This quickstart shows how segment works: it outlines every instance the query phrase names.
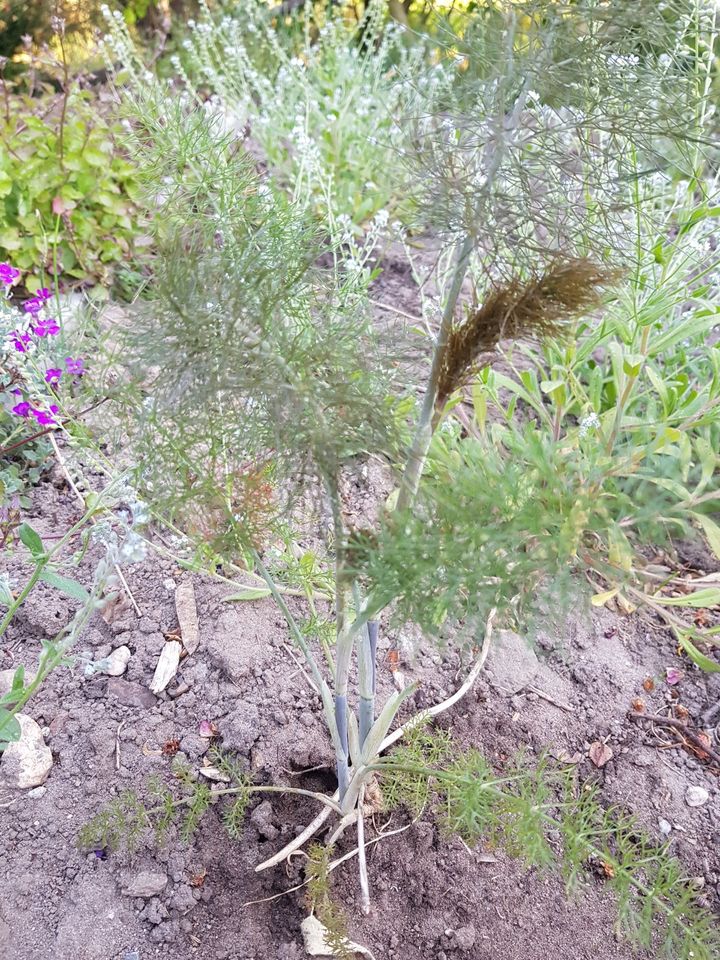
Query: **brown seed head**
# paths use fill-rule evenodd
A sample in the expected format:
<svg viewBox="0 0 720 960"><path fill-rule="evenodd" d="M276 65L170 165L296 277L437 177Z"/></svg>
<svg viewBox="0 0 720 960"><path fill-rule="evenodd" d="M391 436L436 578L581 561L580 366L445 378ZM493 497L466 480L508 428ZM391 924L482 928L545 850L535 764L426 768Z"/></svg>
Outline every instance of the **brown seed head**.
<svg viewBox="0 0 720 960"><path fill-rule="evenodd" d="M482 305L473 309L465 321L454 328L450 335L439 380L438 405L462 385L482 355L492 351L501 340L537 340L549 337L560 337L566 333L568 322L599 305L602 295L602 289L617 279L617 273L594 263L588 259L557 260L539 277L526 281L516 279L493 290Z"/></svg>

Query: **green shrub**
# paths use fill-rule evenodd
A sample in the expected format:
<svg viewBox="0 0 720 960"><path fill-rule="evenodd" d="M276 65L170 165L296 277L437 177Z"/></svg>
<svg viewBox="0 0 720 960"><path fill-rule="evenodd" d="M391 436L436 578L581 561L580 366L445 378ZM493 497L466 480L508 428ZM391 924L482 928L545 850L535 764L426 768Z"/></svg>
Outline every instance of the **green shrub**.
<svg viewBox="0 0 720 960"><path fill-rule="evenodd" d="M7 90L6 109L0 121L0 138L5 146L0 156L0 260L10 260L22 270L41 267L52 273L56 266L65 276L84 282L110 284L116 265L129 257L136 228L134 167L115 145L116 125L103 116L94 93L74 87L66 96L47 87L39 97Z"/></svg>

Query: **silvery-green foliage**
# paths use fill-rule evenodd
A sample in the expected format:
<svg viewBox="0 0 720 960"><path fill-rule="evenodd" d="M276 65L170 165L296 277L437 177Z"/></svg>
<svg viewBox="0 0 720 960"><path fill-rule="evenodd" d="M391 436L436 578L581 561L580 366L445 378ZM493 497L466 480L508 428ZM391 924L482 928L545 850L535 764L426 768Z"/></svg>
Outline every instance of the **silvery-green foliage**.
<svg viewBox="0 0 720 960"><path fill-rule="evenodd" d="M409 36L394 22L386 23L381 4L374 5L360 27L332 3L315 20L315 5L307 4L290 31L279 30L270 19L267 7L253 0L215 14L202 3L198 21L190 21L190 29L172 63L174 74L196 95L211 93L209 104L227 131L246 136L259 146L277 184L287 189L298 203L310 206L323 220L345 215L357 225L395 201L406 185L400 157L405 136L402 119L414 95L413 77L421 76L425 100L436 94L436 84L447 80L442 70L426 73L427 44ZM114 23L110 35L117 47L127 43Z"/></svg>
<svg viewBox="0 0 720 960"><path fill-rule="evenodd" d="M618 0L605 4L584 0L575 4L530 2L500 5L483 15L469 17L465 28L447 37L447 60L455 60L453 86L439 109L424 106L422 90L418 91L412 149L407 155L412 170L426 178L425 221L449 239L473 236L484 273L495 279L544 263L559 252L624 261L633 254L627 243L628 212L632 207L632 190L636 177L646 177L665 163L669 153L692 174L707 134L708 105L704 81L707 65L695 52L707 23L700 7L689 0L673 0L664 4Z"/></svg>

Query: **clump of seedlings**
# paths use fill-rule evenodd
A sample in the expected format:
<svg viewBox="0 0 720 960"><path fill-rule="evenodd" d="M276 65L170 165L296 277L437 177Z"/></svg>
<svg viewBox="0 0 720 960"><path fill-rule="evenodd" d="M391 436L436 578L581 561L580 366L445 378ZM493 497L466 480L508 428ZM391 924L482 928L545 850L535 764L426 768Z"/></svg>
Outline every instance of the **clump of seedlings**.
<svg viewBox="0 0 720 960"><path fill-rule="evenodd" d="M556 437L526 436L534 468L521 473L447 420L461 389L501 341L536 343L550 337L571 342L577 321L599 319L627 267L635 212L626 190L626 157L649 163L667 146L682 154L676 116L691 103L698 80L676 54L689 32L702 30L689 9L673 25L648 4L510 5L454 38L469 67L454 73L443 113L425 117L417 104L404 158L421 170L429 199L423 211L445 243L440 321L426 342L429 368L417 414L405 359L410 334L380 332L373 324L368 292L373 275L345 264L340 244L327 249L302 204L289 202L258 175L241 147L212 114L154 84L125 96L138 158L153 202L158 253L150 290L122 344L122 363L136 389L124 398L143 473L138 479L159 511L211 541L216 556L243 560L261 579L283 613L321 702L336 764L338 788L332 797L314 794L322 810L294 840L256 868L267 871L332 823L325 845L331 849L350 826L356 829L363 908L372 902L364 850L364 797L379 774L389 793L413 806L441 797L449 826L470 839L488 835L538 864L566 863L570 882L590 860L611 865L624 917L642 942L650 942L656 917L663 916L671 955L711 958L717 938L679 872L624 824L617 825L567 774L521 766L496 777L482 756L432 748L430 761L420 738L386 758L387 749L463 698L483 667L496 615L519 618L527 601L553 577L580 565L594 496L580 462L564 476ZM411 618L429 634L463 632L481 647L467 678L452 697L392 728L416 689L411 685L377 704L377 648L383 617ZM275 522L310 510L321 518L334 568L335 646L317 650L300 627L265 559ZM359 458L379 457L394 469L398 486L371 530L353 530L343 505L340 482ZM88 842L112 842L139 815L134 803L119 805ZM215 797L208 788L186 777L189 830ZM250 793L266 789L244 782L223 792L239 797L230 821L235 831ZM166 796L156 812L164 823L178 804ZM548 826L562 830L562 853L547 838Z"/></svg>

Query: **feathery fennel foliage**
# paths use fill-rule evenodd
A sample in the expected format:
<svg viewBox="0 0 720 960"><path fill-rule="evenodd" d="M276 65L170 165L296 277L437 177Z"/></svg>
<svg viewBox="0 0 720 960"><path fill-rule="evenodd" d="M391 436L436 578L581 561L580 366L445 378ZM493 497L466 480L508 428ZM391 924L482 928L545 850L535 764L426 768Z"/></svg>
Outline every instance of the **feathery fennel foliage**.
<svg viewBox="0 0 720 960"><path fill-rule="evenodd" d="M484 15L470 15L439 41L447 53L439 68L452 71L451 91L440 105L426 104L419 88L405 160L413 183L422 176L421 221L451 242L469 237L478 253L476 269L481 276L507 279L548 262L561 250L565 256L592 256L624 265L627 253L627 214L632 205L632 185L638 174L633 158L642 157L640 177L666 167L669 153L686 175L694 176L710 142L704 123L708 92L704 87L705 62L697 64L697 38L706 33L712 14L691 0L673 0L667 4L612 2L545 3L534 1L496 5Z"/></svg>
<svg viewBox="0 0 720 960"><path fill-rule="evenodd" d="M420 725L408 733L402 746L372 766L380 776L384 806L389 811L405 805L415 818L432 809L447 833L459 835L470 844L480 843L502 849L528 866L560 871L570 893L578 891L594 871L616 896L619 931L633 943L647 948L658 947L671 960L713 960L720 945L720 932L675 858L648 838L629 816L615 809L604 810L593 791L578 781L574 769L560 769L545 756L533 761L521 753L497 774L479 750L460 751L448 734ZM207 811L217 802L225 804L221 817L232 840L237 840L247 805L255 788L231 757L215 751L214 762L235 783L214 792L181 767L175 771L182 795L155 782L149 784L150 799L161 802L147 806L132 790L123 793L81 830L78 841L83 850L114 850L123 842L132 851L151 828L161 843L170 824L177 822L183 839L188 840ZM309 848L306 869L307 905L328 931L327 939L344 957L347 946L347 919L331 894L329 876L332 847L316 843Z"/></svg>
<svg viewBox="0 0 720 960"><path fill-rule="evenodd" d="M635 184L671 145L694 179L701 165L703 78L685 54L689 32L701 30L699 5L677 3L678 18L660 23L649 10L647 32L622 0L606 4L584 0L571 4L501 4L494 15L455 38L467 67L441 56L443 107L419 97L408 117L404 148L413 183L427 187L426 223L445 241L440 328L433 338L430 374L410 445L398 414L406 389L392 355L370 322L367 271L357 271L336 242L324 245L305 213L310 205L297 189L289 201L260 178L216 109L199 108L153 84L130 105L135 154L146 169L149 194L159 206L152 294L142 304L124 350L139 389L127 402L152 497L172 515L201 525L227 556L241 543L282 611L319 691L337 762L338 802L324 798L344 826L356 822L359 803L400 706L413 690L405 689L375 711L375 659L379 616L389 606L434 634L460 622L473 631L494 605L518 613L547 577L566 578L592 543L607 537L607 561L624 566L622 518L647 511L648 528L658 501L637 503L580 429L546 433L528 426L501 432L486 424L465 436L437 427L484 351L507 332L520 341L592 321L586 314L603 306L598 291L611 276L606 265L643 256L631 226L637 216ZM331 513L328 541L334 560L336 643L329 660L332 684L275 584L260 549L258 517L283 513L301 493ZM442 783L449 823L469 837L494 826L499 840L541 864L554 859L545 828L558 800L545 774L516 770L499 785L479 754L463 761L450 756L432 777ZM396 500L372 532L351 534L338 480L343 465L358 452L385 455L402 476ZM581 813L589 844L567 848L612 859L616 872L626 876L623 843L601 845L594 813ZM647 867L650 899L641 901L641 914L671 894L666 876ZM681 903L670 911L669 937L698 939ZM186 805L191 828L207 806L207 794L194 788ZM358 714L349 705L354 661L357 665ZM464 291L473 285L478 298L464 305ZM257 869L283 860L283 851ZM413 803L424 802L416 784Z"/></svg>
<svg viewBox="0 0 720 960"><path fill-rule="evenodd" d="M137 389L123 397L125 412L137 423L136 436L146 486L151 486L154 499L175 519L190 518L203 537L235 544L239 531L253 544L257 516L274 512L268 480L291 499L297 489L309 489L308 477L336 478L341 466L352 454L398 450L398 425L389 396L395 374L388 345L381 342L371 326L363 275L318 266L319 244L315 229L292 204L267 190L244 151L219 129L217 120L180 102L168 104L151 95L130 102L134 123L133 151L144 169L147 189L161 204L155 221L158 254L153 264L152 293L136 305L132 324L121 337L121 361L132 373ZM274 509L283 514L282 501Z"/></svg>
<svg viewBox="0 0 720 960"><path fill-rule="evenodd" d="M147 783L148 803L144 802L133 790L124 791L82 827L78 835L78 846L84 850L116 850L124 846L132 853L142 838L144 842L152 831L156 843L161 844L166 840L171 827L177 827L179 837L185 843L189 842L203 818L213 805L222 800L222 821L231 839L239 840L246 810L252 791L251 781L233 758L218 750L213 750L209 756L230 786L211 791L209 783L196 775L184 763L175 763L173 767L174 784L170 788L157 777L150 778Z"/></svg>

